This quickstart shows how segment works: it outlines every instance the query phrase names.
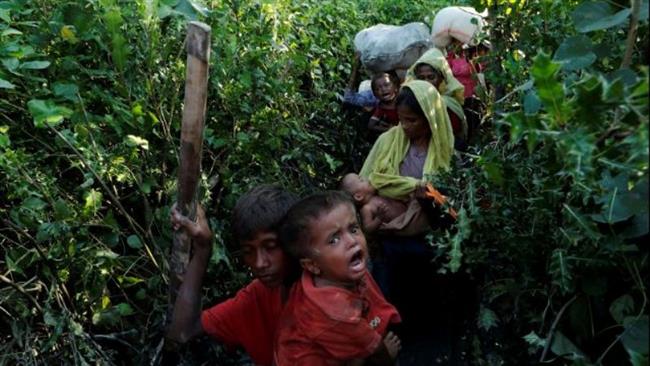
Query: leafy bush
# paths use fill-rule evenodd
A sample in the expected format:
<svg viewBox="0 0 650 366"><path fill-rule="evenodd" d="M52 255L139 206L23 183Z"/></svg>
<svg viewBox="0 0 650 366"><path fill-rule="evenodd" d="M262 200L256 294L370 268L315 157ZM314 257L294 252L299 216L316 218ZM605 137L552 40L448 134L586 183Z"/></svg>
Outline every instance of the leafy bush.
<svg viewBox="0 0 650 366"><path fill-rule="evenodd" d="M0 1L0 207L0 262L2 266L0 296L0 364L144 362L160 357L163 315L167 306L168 208L174 199L185 55L182 46L186 19L199 19L211 25L213 33L201 194L216 236L206 288L206 304L225 298L250 278L238 263L229 233L229 212L238 197L255 183L276 181L297 192L333 187L341 173L357 169L369 145L359 135L352 115L341 114L337 96L350 72L351 40L356 31L379 22L398 24L413 21L431 21L432 11L446 5L440 1L244 1L138 0L40 1L8 0ZM647 256L648 90L647 51L647 2L643 2L633 67L619 69L626 47L629 13L621 2L489 1L494 48L489 76L498 98L489 105L481 142L451 174L435 182L448 188L462 215L456 232L434 237L433 245L451 261L443 270L470 272L482 287L473 358L477 364L528 364L543 357L561 362L621 364L623 357L636 365L647 359ZM225 364L229 361L218 346L204 356Z"/></svg>

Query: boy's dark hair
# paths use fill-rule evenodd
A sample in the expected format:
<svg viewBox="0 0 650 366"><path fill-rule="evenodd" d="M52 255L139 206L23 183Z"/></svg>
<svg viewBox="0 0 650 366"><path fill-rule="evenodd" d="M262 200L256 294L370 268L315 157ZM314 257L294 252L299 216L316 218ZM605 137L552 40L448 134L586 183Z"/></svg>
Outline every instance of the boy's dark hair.
<svg viewBox="0 0 650 366"><path fill-rule="evenodd" d="M374 93L375 92L376 82L381 78L387 75L388 75L389 79L393 85L397 88L401 87L400 86L400 80L397 74L394 70L392 70L385 72L374 73L371 79L371 89Z"/></svg>
<svg viewBox="0 0 650 366"><path fill-rule="evenodd" d="M285 215L294 203L298 201L298 196L293 193L287 191L278 185L264 184L253 188L238 199L233 212L232 223L235 239L240 242L253 239L255 235L261 231L272 231L277 232L280 224Z"/></svg>
<svg viewBox="0 0 650 366"><path fill-rule="evenodd" d="M400 91L396 99L396 106L398 107L403 105L407 107L417 114L426 119L427 118L422 109L414 94L408 86L404 86Z"/></svg>
<svg viewBox="0 0 650 366"><path fill-rule="evenodd" d="M349 204L352 209L356 209L350 195L341 191L326 191L313 194L306 197L297 202L287 213L280 227L279 233L280 242L284 249L288 253L296 259L301 259L311 257L310 229L310 225L324 213L333 209L342 204Z"/></svg>

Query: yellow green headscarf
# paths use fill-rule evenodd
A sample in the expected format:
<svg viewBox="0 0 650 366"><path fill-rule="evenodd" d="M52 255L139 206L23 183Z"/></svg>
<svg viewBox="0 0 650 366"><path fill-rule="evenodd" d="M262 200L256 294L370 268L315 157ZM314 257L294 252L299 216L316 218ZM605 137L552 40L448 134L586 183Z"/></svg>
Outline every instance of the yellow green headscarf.
<svg viewBox="0 0 650 366"><path fill-rule="evenodd" d="M433 48L424 53L420 57L407 71L405 78L405 82L416 80L415 71L416 66L423 63L428 65L441 72L444 78L443 84L439 88L439 93L452 97L461 105L464 103L464 86L454 77L451 69L443 53L438 48Z"/></svg>
<svg viewBox="0 0 650 366"><path fill-rule="evenodd" d="M398 199L406 199L414 190L421 180L411 177L400 176L399 168L409 149L410 142L404 133L401 123L381 135L375 143L364 163L359 175L369 180L380 196ZM454 139L451 126L444 101L434 86L426 81L415 80L406 83L401 87L410 89L414 94L422 110L426 116L431 130L431 136L423 169L423 176L430 175L442 170L448 170L453 153Z"/></svg>
<svg viewBox="0 0 650 366"><path fill-rule="evenodd" d="M440 50L436 48L432 48L423 54L408 70L406 74L405 81L416 80L415 71L417 65L422 64L426 64L441 72L444 79L439 88L440 94L443 94L443 98L448 108L460 118L462 127L462 137L466 139L468 127L462 106L464 102L464 87L454 76L448 62Z"/></svg>

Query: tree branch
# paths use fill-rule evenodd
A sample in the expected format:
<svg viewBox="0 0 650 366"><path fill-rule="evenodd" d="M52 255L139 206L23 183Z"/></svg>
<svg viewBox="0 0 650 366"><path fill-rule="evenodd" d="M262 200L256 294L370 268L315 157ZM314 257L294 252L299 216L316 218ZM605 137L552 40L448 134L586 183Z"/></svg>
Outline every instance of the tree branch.
<svg viewBox="0 0 650 366"><path fill-rule="evenodd" d="M640 0L631 0L631 16L629 29L628 34L626 41L626 50L623 59L621 63L620 69L622 69L630 66L632 59L638 26L638 21L640 9Z"/></svg>

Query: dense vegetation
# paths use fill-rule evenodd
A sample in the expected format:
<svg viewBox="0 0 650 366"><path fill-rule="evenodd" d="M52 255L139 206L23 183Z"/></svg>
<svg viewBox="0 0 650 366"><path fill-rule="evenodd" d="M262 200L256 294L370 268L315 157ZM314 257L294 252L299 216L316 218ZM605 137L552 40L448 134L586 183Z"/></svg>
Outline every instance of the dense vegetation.
<svg viewBox="0 0 650 366"><path fill-rule="evenodd" d="M169 206L174 200L185 59L182 46L186 19L200 19L213 27L201 199L207 208L216 237L205 295L210 302L226 297L248 279L229 237L229 212L238 196L256 183L276 181L299 192L332 187L344 171L357 170L369 146L352 113L342 113L336 93L341 92L349 75L353 34L374 23L430 22L432 12L448 4L442 1L390 1L312 0L292 1L90 0L86 1L0 0L0 280L0 364L121 363L141 364L160 357L163 317L167 304L167 267L171 237L167 219ZM480 308L470 357L478 364L524 364L555 359L558 364L648 364L647 250L648 226L648 1L519 1L467 1L478 8L489 7L493 49L488 76L492 86L480 140L448 176L435 177L435 183L448 189L462 215L457 230L429 237L444 264L440 272L468 271L480 285ZM631 19L639 15L638 32L629 39ZM211 355L227 361L218 346Z"/></svg>

